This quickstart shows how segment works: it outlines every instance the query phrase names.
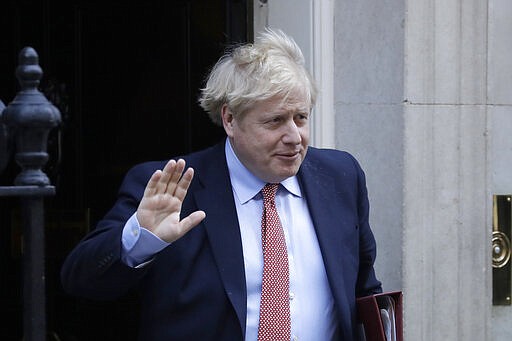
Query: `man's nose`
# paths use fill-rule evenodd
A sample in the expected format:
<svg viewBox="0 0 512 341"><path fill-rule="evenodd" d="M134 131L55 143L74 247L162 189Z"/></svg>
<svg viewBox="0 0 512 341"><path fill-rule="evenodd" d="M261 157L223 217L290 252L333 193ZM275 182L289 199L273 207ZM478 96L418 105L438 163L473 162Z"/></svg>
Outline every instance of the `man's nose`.
<svg viewBox="0 0 512 341"><path fill-rule="evenodd" d="M291 120L286 124L285 129L286 129L283 135L282 139L284 143L289 144L300 144L302 140L302 139L299 128L294 120Z"/></svg>

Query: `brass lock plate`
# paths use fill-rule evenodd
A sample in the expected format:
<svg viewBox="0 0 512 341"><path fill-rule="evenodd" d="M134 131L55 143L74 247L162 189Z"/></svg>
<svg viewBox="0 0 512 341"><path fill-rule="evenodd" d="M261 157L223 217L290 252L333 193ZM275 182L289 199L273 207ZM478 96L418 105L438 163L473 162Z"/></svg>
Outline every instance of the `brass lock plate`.
<svg viewBox="0 0 512 341"><path fill-rule="evenodd" d="M511 305L511 253L512 215L512 195L493 195L493 202L492 252L493 282L493 305Z"/></svg>

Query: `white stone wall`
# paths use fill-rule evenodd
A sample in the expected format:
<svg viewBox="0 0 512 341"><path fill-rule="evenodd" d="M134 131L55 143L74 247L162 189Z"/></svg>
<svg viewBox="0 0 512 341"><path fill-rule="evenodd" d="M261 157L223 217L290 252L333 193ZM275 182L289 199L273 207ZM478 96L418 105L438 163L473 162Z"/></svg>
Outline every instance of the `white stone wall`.
<svg viewBox="0 0 512 341"><path fill-rule="evenodd" d="M350 150L358 157L367 173L372 210L372 224L378 243L377 271L387 290L402 289L404 293L405 340L489 340L491 336L489 195L488 190L488 166L487 41L488 37L487 2L478 0L354 1L338 1L335 12L335 97L337 148Z"/></svg>
<svg viewBox="0 0 512 341"><path fill-rule="evenodd" d="M367 0L355 1L346 0L335 2L334 18L334 105L336 116L336 147L350 152L356 156L366 173L371 207L371 222L378 244L377 275L383 282L384 290L400 290L402 286L402 243L403 227L402 220L403 198L403 142L404 138L403 113L404 47L404 30L405 10L403 1L377 1Z"/></svg>
<svg viewBox="0 0 512 341"><path fill-rule="evenodd" d="M490 265L489 259L490 229L488 222L489 198L486 191L487 131L486 81L487 77L487 3L475 0L452 0L448 1L408 1L405 37L405 71L404 93L407 100L404 110L406 132L404 162L405 166L404 189L404 289L408 296L405 312L407 338L413 340L488 340L490 315L489 285Z"/></svg>
<svg viewBox="0 0 512 341"><path fill-rule="evenodd" d="M490 0L488 12L489 23L488 27L488 85L489 145L489 197L493 194L512 194L512 37L512 2L508 0ZM512 306L494 306L492 310L492 340L512 340Z"/></svg>

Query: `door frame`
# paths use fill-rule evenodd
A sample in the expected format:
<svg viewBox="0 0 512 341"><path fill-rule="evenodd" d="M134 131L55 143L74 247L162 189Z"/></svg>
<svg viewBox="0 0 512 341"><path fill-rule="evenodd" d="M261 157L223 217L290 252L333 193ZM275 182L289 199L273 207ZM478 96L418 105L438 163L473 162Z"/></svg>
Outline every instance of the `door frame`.
<svg viewBox="0 0 512 341"><path fill-rule="evenodd" d="M306 64L316 81L319 89L319 94L314 112L312 116L310 131L311 135L311 146L323 148L336 148L335 134L334 89L334 0L321 1L307 0L281 0L277 1L259 0L253 0L253 20L254 34L256 35L266 27L277 28L281 29L293 37L301 48L306 60ZM300 21L296 20L297 15L301 17ZM297 14L290 17L289 13Z"/></svg>

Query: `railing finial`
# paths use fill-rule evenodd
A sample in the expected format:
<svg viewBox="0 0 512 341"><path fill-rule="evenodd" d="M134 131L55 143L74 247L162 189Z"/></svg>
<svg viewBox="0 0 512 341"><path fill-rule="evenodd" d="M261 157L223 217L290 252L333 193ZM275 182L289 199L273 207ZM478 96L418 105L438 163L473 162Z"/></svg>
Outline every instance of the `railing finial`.
<svg viewBox="0 0 512 341"><path fill-rule="evenodd" d="M39 64L39 60L37 52L31 47L24 47L20 52L18 58L18 66L16 70L16 75L19 82L22 90L29 90L36 91L42 77L43 72Z"/></svg>
<svg viewBox="0 0 512 341"><path fill-rule="evenodd" d="M22 169L15 180L15 185L25 185L46 186L50 184L48 177L42 170L48 159L47 148L47 140L49 131L60 123L61 119L59 110L49 102L46 98L37 88L44 72L39 65L37 52L32 47L24 47L19 54L19 65L16 70L16 74L21 86L20 90L14 99L4 110L2 120L8 129L9 135L15 139L15 159Z"/></svg>

